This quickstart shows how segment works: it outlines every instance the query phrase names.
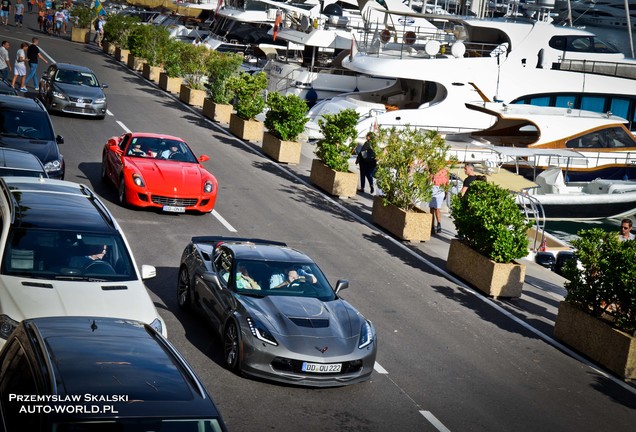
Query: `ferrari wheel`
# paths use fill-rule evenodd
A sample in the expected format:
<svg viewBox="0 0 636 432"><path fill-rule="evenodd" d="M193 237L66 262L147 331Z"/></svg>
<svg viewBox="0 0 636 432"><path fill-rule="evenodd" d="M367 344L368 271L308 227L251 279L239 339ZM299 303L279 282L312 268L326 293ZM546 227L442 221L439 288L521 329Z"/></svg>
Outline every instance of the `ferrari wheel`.
<svg viewBox="0 0 636 432"><path fill-rule="evenodd" d="M126 194L126 190L125 181L123 177L120 180L119 186L118 197L120 205L124 206L125 208L127 205Z"/></svg>
<svg viewBox="0 0 636 432"><path fill-rule="evenodd" d="M188 309L191 305L191 297L190 280L188 272L186 268L182 268L179 272L177 292L177 296L178 306L183 309Z"/></svg>
<svg viewBox="0 0 636 432"><path fill-rule="evenodd" d="M226 326L224 334L224 357L226 365L230 371L238 372L240 350L238 329L236 323L231 319Z"/></svg>

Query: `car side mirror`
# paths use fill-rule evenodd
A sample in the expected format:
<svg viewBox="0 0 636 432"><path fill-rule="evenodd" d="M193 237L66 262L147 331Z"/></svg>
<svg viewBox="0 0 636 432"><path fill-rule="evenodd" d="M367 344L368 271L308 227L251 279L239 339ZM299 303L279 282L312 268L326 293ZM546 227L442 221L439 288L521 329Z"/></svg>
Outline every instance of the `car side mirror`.
<svg viewBox="0 0 636 432"><path fill-rule="evenodd" d="M345 289L349 287L349 281L347 280L342 279L337 281L335 290L336 294L340 293L338 292Z"/></svg>
<svg viewBox="0 0 636 432"><path fill-rule="evenodd" d="M211 158L207 155L203 155L205 154L201 155L200 155L198 159L199 162L205 162L209 160Z"/></svg>
<svg viewBox="0 0 636 432"><path fill-rule="evenodd" d="M156 269L154 266L148 265L142 265L141 271L142 275L142 280L150 279L156 277Z"/></svg>
<svg viewBox="0 0 636 432"><path fill-rule="evenodd" d="M56 138L56 143L59 144L63 144L64 142L64 140L62 136L61 135L57 135Z"/></svg>

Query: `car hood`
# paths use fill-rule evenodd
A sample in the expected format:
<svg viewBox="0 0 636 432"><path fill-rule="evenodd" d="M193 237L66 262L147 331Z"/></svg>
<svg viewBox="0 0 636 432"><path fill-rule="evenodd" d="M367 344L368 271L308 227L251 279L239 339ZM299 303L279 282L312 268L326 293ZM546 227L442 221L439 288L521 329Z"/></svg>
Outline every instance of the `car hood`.
<svg viewBox="0 0 636 432"><path fill-rule="evenodd" d="M160 160L149 158L129 158L128 160L132 167L142 176L147 188L156 194L163 194L168 196L179 195L191 195L198 196L202 191L202 185L203 171L200 165L195 163L180 162L176 161Z"/></svg>
<svg viewBox="0 0 636 432"><path fill-rule="evenodd" d="M326 338L345 339L359 336L362 320L359 314L347 303L341 299L325 302L315 298L276 296L267 296L262 298L250 297L244 300L245 305L251 315L267 324L268 328L279 335L290 336L309 336Z"/></svg>
<svg viewBox="0 0 636 432"><path fill-rule="evenodd" d="M18 149L28 152L36 156L44 164L51 161L59 159L59 150L56 142L52 140L39 140L24 138L0 137L0 146L3 147Z"/></svg>
<svg viewBox="0 0 636 432"><path fill-rule="evenodd" d="M19 322L27 318L50 316L99 316L132 319L150 323L157 318L157 312L142 282L138 281L113 282L53 281L12 277L4 275L4 289L0 290L0 302L2 313Z"/></svg>
<svg viewBox="0 0 636 432"><path fill-rule="evenodd" d="M53 87L62 92L68 96L84 98L89 99L104 98L104 93L100 87L92 87L70 84L55 83Z"/></svg>

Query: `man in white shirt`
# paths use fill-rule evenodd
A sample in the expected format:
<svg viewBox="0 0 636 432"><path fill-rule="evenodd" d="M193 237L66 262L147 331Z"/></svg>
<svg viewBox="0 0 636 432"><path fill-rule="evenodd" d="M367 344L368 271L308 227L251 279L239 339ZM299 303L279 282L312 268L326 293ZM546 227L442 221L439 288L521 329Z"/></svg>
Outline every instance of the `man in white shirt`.
<svg viewBox="0 0 636 432"><path fill-rule="evenodd" d="M11 65L10 63L8 50L10 45L8 41L3 40L0 47L0 78L6 81L8 78Z"/></svg>

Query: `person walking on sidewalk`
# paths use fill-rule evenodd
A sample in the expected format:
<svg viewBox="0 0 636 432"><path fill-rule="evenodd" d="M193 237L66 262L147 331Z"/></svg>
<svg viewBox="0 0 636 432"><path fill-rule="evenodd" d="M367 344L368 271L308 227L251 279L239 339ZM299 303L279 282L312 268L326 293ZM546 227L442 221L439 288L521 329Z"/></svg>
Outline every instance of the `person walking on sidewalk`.
<svg viewBox="0 0 636 432"><path fill-rule="evenodd" d="M20 78L20 92L28 92L25 86L26 70L26 52L28 47L28 43L23 42L18 52L17 50L14 70L14 74L11 86L15 88L16 81L19 76Z"/></svg>
<svg viewBox="0 0 636 432"><path fill-rule="evenodd" d="M39 91L39 84L37 74L38 61L41 60L48 64L48 62L42 55L38 46L40 40L36 37L32 37L32 44L28 46L27 53L27 58L29 65L29 73L26 78L26 84L33 78L33 84L35 91Z"/></svg>
<svg viewBox="0 0 636 432"><path fill-rule="evenodd" d="M433 221L432 228L436 233L442 233L441 218L441 208L446 196L445 188L449 181L449 172L444 168L433 175L432 182L433 182L432 193L432 198L429 204L429 206Z"/></svg>
<svg viewBox="0 0 636 432"><path fill-rule="evenodd" d="M374 144L375 135L373 132L369 132L366 136L366 140L362 146L358 149L356 161L355 163L359 165L360 171L360 181L361 187L357 191L364 192L366 180L368 180L370 188L370 193L374 194L374 184L373 179L377 163L375 152L373 148Z"/></svg>
<svg viewBox="0 0 636 432"><path fill-rule="evenodd" d="M10 46L9 41L3 40L0 47L0 76L3 80L7 81L9 76L9 72L11 69L11 65L8 50Z"/></svg>
<svg viewBox="0 0 636 432"><path fill-rule="evenodd" d="M2 20L2 24L6 26L7 25L8 25L9 16L11 11L11 6L12 4L10 0L1 0L0 3L0 16Z"/></svg>
<svg viewBox="0 0 636 432"><path fill-rule="evenodd" d="M23 27L23 23L24 5L21 0L16 0L16 4L14 10L14 16L15 26L18 27Z"/></svg>

